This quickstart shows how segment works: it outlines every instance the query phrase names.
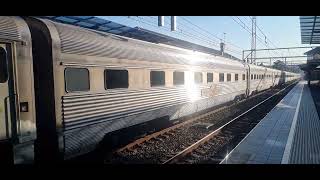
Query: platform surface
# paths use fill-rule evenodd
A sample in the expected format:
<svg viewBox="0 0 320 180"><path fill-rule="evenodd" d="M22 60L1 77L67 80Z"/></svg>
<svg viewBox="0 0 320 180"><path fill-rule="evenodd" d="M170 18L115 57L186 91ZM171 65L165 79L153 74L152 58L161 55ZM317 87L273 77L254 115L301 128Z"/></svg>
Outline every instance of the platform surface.
<svg viewBox="0 0 320 180"><path fill-rule="evenodd" d="M320 163L320 123L316 108L308 86L307 85L306 81L301 81L266 115L257 125L227 156L220 164L307 164Z"/></svg>

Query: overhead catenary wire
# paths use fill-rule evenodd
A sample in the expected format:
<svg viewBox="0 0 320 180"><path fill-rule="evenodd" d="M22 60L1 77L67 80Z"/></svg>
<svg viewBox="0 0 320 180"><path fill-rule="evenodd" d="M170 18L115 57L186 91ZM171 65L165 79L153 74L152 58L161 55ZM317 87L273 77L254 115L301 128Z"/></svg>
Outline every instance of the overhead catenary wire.
<svg viewBox="0 0 320 180"><path fill-rule="evenodd" d="M187 32L192 36L194 36L193 32L195 32L202 37L207 41L207 40L211 41L217 44L214 46L220 47L218 42L211 37L209 36L213 36L207 33L201 29L199 29L203 31L202 32L191 27L186 24L182 21L179 20L179 26L177 28L178 32ZM230 48L226 48L225 50L231 52L233 52L237 54L241 55L242 51L236 50L234 50ZM156 20L158 19L155 17L149 16L149 18ZM170 21L169 17L165 17L165 20ZM185 29L179 28L181 27L185 27ZM186 29L193 31L191 32L190 32ZM235 46L237 45L232 45ZM239 45L238 47L240 48ZM219 37L218 39L220 39Z"/></svg>
<svg viewBox="0 0 320 180"><path fill-rule="evenodd" d="M211 38L211 41L213 36L214 38L219 40L222 41L222 39L214 35L208 31L194 24L190 21L183 17L179 17L182 18L186 22L192 25L202 31L201 34L206 33L204 36L207 38ZM241 55L242 51L242 48L229 42L225 42L234 47L238 47L236 48L241 49L241 51L237 50L232 50L231 48L227 48L224 50L228 51L235 52L240 55ZM185 27L187 28L185 29L190 29L195 32L200 33L200 32L183 23L184 22L179 20L180 23L179 24ZM217 44L220 44L218 41ZM181 27L180 29L182 30Z"/></svg>
<svg viewBox="0 0 320 180"><path fill-rule="evenodd" d="M213 34L207 30L191 22L191 21L184 17L180 17L181 19L187 22L201 30L207 33L213 37L221 41L224 39L219 37L218 36ZM239 46L232 43L228 41L224 42L227 43L230 45L240 49L244 49Z"/></svg>
<svg viewBox="0 0 320 180"><path fill-rule="evenodd" d="M177 32L174 33L177 35L182 35L182 36L190 38L199 40L208 44L212 46L212 45L218 47L220 47L219 46L216 41L211 40L213 39L207 39L209 38L202 37L198 35L195 35L192 33L180 28L179 27ZM138 20L135 18L139 18L141 20L138 22L143 22L145 24L155 27L159 28L156 23L156 21L154 22L147 20L143 17L130 17L136 21ZM228 48L227 52L232 52L236 54L241 55L241 51L237 51L229 49ZM164 26L159 29L161 29L172 33L169 27ZM203 32L202 35L203 37Z"/></svg>
<svg viewBox="0 0 320 180"><path fill-rule="evenodd" d="M274 48L278 48L273 41L269 38L267 36L263 31L261 27L262 26L256 25L261 34L265 37L266 44L267 43L269 42ZM285 51L281 49L280 51L280 49L276 51L279 55L280 54L280 52L283 57L286 52ZM289 56L292 56L291 53L290 49L287 49L287 54L288 52ZM250 16L249 17L252 21L252 17Z"/></svg>
<svg viewBox="0 0 320 180"><path fill-rule="evenodd" d="M181 35L185 37L187 37L193 39L204 41L208 44L210 44L218 47L219 46L211 42L206 39L204 39L200 37L196 36L192 34L190 34L187 32L179 32L179 35ZM142 23L155 27L159 28L158 27L158 26L151 23L144 22ZM168 30L165 26L164 29L161 29L169 32L171 32L169 28ZM137 19L133 19L136 21L137 21Z"/></svg>
<svg viewBox="0 0 320 180"><path fill-rule="evenodd" d="M263 32L259 26L260 25L256 25L256 26L261 33L265 38L266 42L268 42L269 41L272 46L273 44L273 47L277 48L277 46L269 39L271 38L268 38L266 34ZM253 17L249 16L251 19L252 21L252 18ZM282 50L278 50L277 52L281 51Z"/></svg>
<svg viewBox="0 0 320 180"><path fill-rule="evenodd" d="M240 18L236 16L236 18L240 21L235 20L235 18L231 17L233 20L234 21L238 24L244 29L251 35L252 35L252 33L250 29L246 24L246 23L243 22ZM261 37L257 35L256 37L259 43L264 46L270 49L270 46L267 44L265 42ZM279 55L278 51L277 54Z"/></svg>

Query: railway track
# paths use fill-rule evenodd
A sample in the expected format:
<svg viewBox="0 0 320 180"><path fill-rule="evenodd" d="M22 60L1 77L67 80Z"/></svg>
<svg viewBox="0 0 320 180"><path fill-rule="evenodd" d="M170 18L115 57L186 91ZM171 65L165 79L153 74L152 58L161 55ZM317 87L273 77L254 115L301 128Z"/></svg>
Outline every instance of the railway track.
<svg viewBox="0 0 320 180"><path fill-rule="evenodd" d="M273 89L255 95L247 99L231 105L217 109L213 111L191 119L160 131L146 136L131 143L115 151L104 163L154 163L158 164L177 163L192 163L205 162L216 163L220 160L224 153L224 149L228 149L232 143L236 143L237 139L245 136L247 132L240 130L248 130L256 125L257 122L246 121L246 115L252 113L264 104L265 104L282 92L292 86L292 84L281 90ZM234 122L238 122L238 124L242 124L242 126L236 127ZM237 127L240 132L236 133ZM257 117L253 115L252 117Z"/></svg>
<svg viewBox="0 0 320 180"><path fill-rule="evenodd" d="M195 143L191 145L176 155L167 160L163 164L175 163L180 161L182 163L194 163L206 160L206 162L217 163L221 162L228 151L228 148L225 147L225 153L221 153L222 148L227 145L230 147L229 143L237 139L241 139L246 136L246 134L266 115L262 112L269 112L269 109L272 108L276 101L274 103L268 104L269 107L263 106L270 101L282 92L287 90L288 86L280 91L269 97L233 119L229 121L223 125L206 136ZM257 118L257 113L261 116L258 120ZM219 151L216 150L220 150L220 154L215 154ZM222 132L220 131L225 130ZM235 144L235 142L232 143Z"/></svg>

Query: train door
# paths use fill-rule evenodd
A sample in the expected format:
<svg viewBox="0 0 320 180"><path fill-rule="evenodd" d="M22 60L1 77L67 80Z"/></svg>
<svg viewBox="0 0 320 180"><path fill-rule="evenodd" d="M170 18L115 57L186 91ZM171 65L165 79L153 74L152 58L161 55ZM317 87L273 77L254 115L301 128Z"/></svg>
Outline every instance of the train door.
<svg viewBox="0 0 320 180"><path fill-rule="evenodd" d="M250 66L246 66L248 67L246 70L246 86L247 84L246 89L246 96L249 96L250 94Z"/></svg>
<svg viewBox="0 0 320 180"><path fill-rule="evenodd" d="M275 74L273 71L272 76L272 86L275 86L275 76L274 78Z"/></svg>
<svg viewBox="0 0 320 180"><path fill-rule="evenodd" d="M11 51L11 44L0 43L0 163L8 162L13 164L13 154L12 147L13 137L16 137L17 130L14 128L16 127L15 120L16 116L15 115L15 95L13 85L14 85L13 80L13 70Z"/></svg>

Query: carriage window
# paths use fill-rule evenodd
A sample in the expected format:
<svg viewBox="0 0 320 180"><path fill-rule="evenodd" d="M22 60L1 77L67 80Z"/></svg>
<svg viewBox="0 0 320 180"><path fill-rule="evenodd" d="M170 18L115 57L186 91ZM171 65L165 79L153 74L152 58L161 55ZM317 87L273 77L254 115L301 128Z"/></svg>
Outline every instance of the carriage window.
<svg viewBox="0 0 320 180"><path fill-rule="evenodd" d="M238 74L235 74L235 81L238 81Z"/></svg>
<svg viewBox="0 0 320 180"><path fill-rule="evenodd" d="M84 68L66 68L65 71L65 79L66 91L69 92L70 92L89 91L90 87L89 78L89 73L88 69Z"/></svg>
<svg viewBox="0 0 320 180"><path fill-rule="evenodd" d="M231 81L231 74L227 74L227 81Z"/></svg>
<svg viewBox="0 0 320 180"><path fill-rule="evenodd" d="M151 87L156 86L164 86L165 84L165 72L163 71L150 71L150 81Z"/></svg>
<svg viewBox="0 0 320 180"><path fill-rule="evenodd" d="M5 50L1 47L0 48L0 83L3 83L7 81L8 79L7 64L7 55Z"/></svg>
<svg viewBox="0 0 320 180"><path fill-rule="evenodd" d="M256 74L254 74L254 79L256 79Z"/></svg>
<svg viewBox="0 0 320 180"><path fill-rule="evenodd" d="M219 73L219 82L224 82L224 73Z"/></svg>
<svg viewBox="0 0 320 180"><path fill-rule="evenodd" d="M251 80L253 80L253 74L251 74Z"/></svg>
<svg viewBox="0 0 320 180"><path fill-rule="evenodd" d="M242 74L242 80L245 80L245 74Z"/></svg>
<svg viewBox="0 0 320 180"><path fill-rule="evenodd" d="M179 72L175 71L177 72L173 72L173 84L176 85L183 85L184 83L184 72Z"/></svg>
<svg viewBox="0 0 320 180"><path fill-rule="evenodd" d="M129 84L128 83L128 71L126 70L114 70L108 69L104 71L105 79L105 89L109 89L124 88L128 88Z"/></svg>
<svg viewBox="0 0 320 180"><path fill-rule="evenodd" d="M207 83L213 82L213 73L207 73Z"/></svg>
<svg viewBox="0 0 320 180"><path fill-rule="evenodd" d="M195 72L194 75L194 82L197 84L201 84L203 81L202 73L200 72Z"/></svg>

